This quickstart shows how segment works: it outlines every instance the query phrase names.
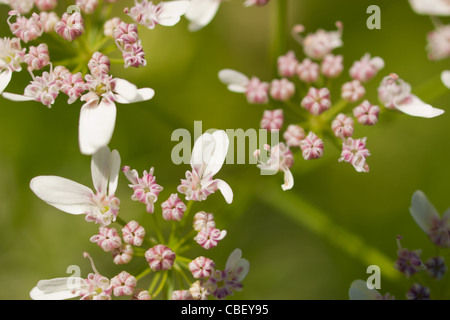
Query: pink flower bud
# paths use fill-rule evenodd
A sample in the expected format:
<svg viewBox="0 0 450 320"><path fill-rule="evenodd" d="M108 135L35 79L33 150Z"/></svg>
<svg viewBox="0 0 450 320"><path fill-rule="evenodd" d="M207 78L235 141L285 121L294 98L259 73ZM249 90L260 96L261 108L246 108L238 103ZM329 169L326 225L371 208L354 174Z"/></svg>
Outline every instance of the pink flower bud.
<svg viewBox="0 0 450 320"><path fill-rule="evenodd" d="M303 128L297 125L289 125L284 133L283 137L286 141L286 144L290 147L299 147L301 143L301 142L305 137L305 132Z"/></svg>
<svg viewBox="0 0 450 320"><path fill-rule="evenodd" d="M323 143L322 139L318 138L318 136L312 132L309 132L308 136L304 139L301 141L301 145L300 146L302 151L302 155L305 160L308 160L320 158L323 156L324 143Z"/></svg>
<svg viewBox="0 0 450 320"><path fill-rule="evenodd" d="M300 80L306 83L312 83L317 81L319 77L319 65L316 63L311 61L310 59L306 58L297 66L297 74Z"/></svg>
<svg viewBox="0 0 450 320"><path fill-rule="evenodd" d="M329 78L335 78L339 76L342 72L344 68L343 63L343 57L342 55L338 55L336 56L332 54L327 54L324 58L321 65L321 70L322 74Z"/></svg>
<svg viewBox="0 0 450 320"><path fill-rule="evenodd" d="M378 88L378 96L380 101L388 108L395 109L397 104L399 104L406 99L411 96L411 86L403 80L399 78L397 74L391 74L385 77Z"/></svg>
<svg viewBox="0 0 450 320"><path fill-rule="evenodd" d="M137 282L136 278L125 271L123 271L111 279L111 288L112 286L114 296L125 296L132 295L137 284Z"/></svg>
<svg viewBox="0 0 450 320"><path fill-rule="evenodd" d="M206 228L214 228L215 226L214 218L213 214L204 212L205 211L201 211L201 212L196 213L193 220L193 227L195 231L199 231Z"/></svg>
<svg viewBox="0 0 450 320"><path fill-rule="evenodd" d="M105 36L110 38L114 38L114 31L122 22L121 18L115 17L111 19L106 21L104 24L103 29L104 27L104 34Z"/></svg>
<svg viewBox="0 0 450 320"><path fill-rule="evenodd" d="M280 80L276 79L274 79L271 83L270 90L270 94L273 99L283 101L289 100L294 94L295 92L295 84L284 78Z"/></svg>
<svg viewBox="0 0 450 320"><path fill-rule="evenodd" d="M53 32L57 22L60 20L56 13L52 11L50 12L43 11L39 14L42 24L43 22L43 29L45 33L48 33Z"/></svg>
<svg viewBox="0 0 450 320"><path fill-rule="evenodd" d="M26 14L30 12L33 7L33 0L8 0L10 1L6 1L7 4L14 10L20 13L21 14ZM5 3L6 2L4 1L1 3Z"/></svg>
<svg viewBox="0 0 450 320"><path fill-rule="evenodd" d="M355 61L350 70L350 75L353 79L358 80L361 82L366 82L373 78L378 72L380 70L384 67L384 62L382 58L378 57L370 58L370 54L366 53L361 60Z"/></svg>
<svg viewBox="0 0 450 320"><path fill-rule="evenodd" d="M190 288L189 291L191 294L194 300L207 300L210 294L208 290L203 284L204 283L199 280L193 283Z"/></svg>
<svg viewBox="0 0 450 320"><path fill-rule="evenodd" d="M55 102L56 98L59 94L60 88L58 83L52 74L47 72L43 72L41 76L36 76L24 90L24 96L30 97L34 98L35 101L40 102L50 108Z"/></svg>
<svg viewBox="0 0 450 320"><path fill-rule="evenodd" d="M261 128L264 129L271 131L275 131L280 130L283 124L284 119L283 110L281 109L278 109L274 110L265 110L263 116L263 117L260 123Z"/></svg>
<svg viewBox="0 0 450 320"><path fill-rule="evenodd" d="M355 102L363 98L366 92L364 87L359 80L352 80L354 81L347 82L342 85L341 90L341 97L345 100L349 102Z"/></svg>
<svg viewBox="0 0 450 320"><path fill-rule="evenodd" d="M201 230L200 231L194 239L197 243L207 250L217 246L219 241L225 238L225 237L227 233L225 230L221 230L214 228L205 228Z"/></svg>
<svg viewBox="0 0 450 320"><path fill-rule="evenodd" d="M141 246L143 242L145 235L145 229L137 222L133 220L129 222L122 228L122 230L123 238L125 243L135 246Z"/></svg>
<svg viewBox="0 0 450 320"><path fill-rule="evenodd" d="M172 300L194 300L189 290L174 290L172 293L171 301Z"/></svg>
<svg viewBox="0 0 450 320"><path fill-rule="evenodd" d="M122 48L121 49L124 62L124 67L126 68L131 67L135 67L135 68L143 66L146 66L147 62L145 58L145 53L143 49L143 47L141 43L141 39L136 42L131 44L124 44Z"/></svg>
<svg viewBox="0 0 450 320"><path fill-rule="evenodd" d="M112 251L112 250L120 247L122 243L121 244L121 239L119 234L115 228L100 227L99 229L99 233L98 234L91 237L90 240L91 242L95 243L99 246L106 252Z"/></svg>
<svg viewBox="0 0 450 320"><path fill-rule="evenodd" d="M35 13L28 19L22 16L17 12L11 10L8 20L8 24L12 33L22 40L22 41L26 43L35 39L39 37L43 34L44 30L44 26L39 15ZM13 16L17 16L16 21L13 23L10 22L10 20Z"/></svg>
<svg viewBox="0 0 450 320"><path fill-rule="evenodd" d="M64 13L61 19L55 26L55 31L63 38L68 41L72 41L83 34L85 30L83 18L82 18L81 14L75 11L72 14Z"/></svg>
<svg viewBox="0 0 450 320"><path fill-rule="evenodd" d="M369 151L366 147L366 138L356 139L349 138L343 143L341 155L339 159L340 162L343 161L347 162L353 165L357 172L369 172L369 167L366 162L366 158L371 155Z"/></svg>
<svg viewBox="0 0 450 320"><path fill-rule="evenodd" d="M250 103L255 104L263 104L268 102L268 95L269 83L265 82L261 82L257 77L252 77L249 81L247 85L246 92L247 101Z"/></svg>
<svg viewBox="0 0 450 320"><path fill-rule="evenodd" d="M139 290L135 290L135 291L133 295L133 300L151 300L151 296L149 292L146 290L142 290L143 289Z"/></svg>
<svg viewBox="0 0 450 320"><path fill-rule="evenodd" d="M270 0L247 0L244 2L244 6L248 7L249 6L262 6L266 5L269 1Z"/></svg>
<svg viewBox="0 0 450 320"><path fill-rule="evenodd" d="M187 208L186 206L178 196L178 194L174 193L176 194L171 194L171 196L166 201L161 204L163 218L166 220L172 220L179 221L182 219L183 215Z"/></svg>
<svg viewBox="0 0 450 320"><path fill-rule="evenodd" d="M55 8L57 4L57 0L34 0L34 2L37 8L42 11L49 11Z"/></svg>
<svg viewBox="0 0 450 320"><path fill-rule="evenodd" d="M118 26L114 29L113 34L113 36L119 48L124 48L122 47L126 44L131 44L136 43L139 39L138 31L137 26L136 24L128 24L124 22L120 22Z"/></svg>
<svg viewBox="0 0 450 320"><path fill-rule="evenodd" d="M76 4L83 12L87 14L91 14L94 12L98 5L98 0L77 0L76 3Z"/></svg>
<svg viewBox="0 0 450 320"><path fill-rule="evenodd" d="M45 66L49 64L50 60L48 48L47 44L43 43L41 43L37 47L31 46L29 49L29 53L25 55L24 60L27 64L30 71L35 70L39 70L43 68Z"/></svg>
<svg viewBox="0 0 450 320"><path fill-rule="evenodd" d="M118 265L127 264L132 260L134 254L134 250L130 244L123 244L118 248L117 248L112 251L113 261L114 263Z"/></svg>
<svg viewBox="0 0 450 320"><path fill-rule="evenodd" d="M318 88L311 87L308 92L306 96L302 99L301 104L304 108L308 110L311 114L316 115L320 114L331 107L330 93L327 88L316 89Z"/></svg>
<svg viewBox="0 0 450 320"><path fill-rule="evenodd" d="M166 270L170 270L174 263L176 257L175 253L169 248L165 246L160 244L153 247L149 249L145 252L145 257L150 267L153 271Z"/></svg>
<svg viewBox="0 0 450 320"><path fill-rule="evenodd" d="M428 56L430 60L440 60L446 58L450 56L450 25L443 25L438 27L433 31L428 33L427 38L427 44Z"/></svg>
<svg viewBox="0 0 450 320"><path fill-rule="evenodd" d="M190 262L188 266L194 278L198 279L199 278L208 278L214 270L215 264L211 259L200 256Z"/></svg>
<svg viewBox="0 0 450 320"><path fill-rule="evenodd" d="M72 74L69 72L64 75L62 79L61 90L62 92L69 96L68 104L71 104L77 100L84 92L87 88L82 76L81 72L75 73L77 74Z"/></svg>
<svg viewBox="0 0 450 320"><path fill-rule="evenodd" d="M301 39L301 43L303 46L305 54L312 59L321 60L334 49L343 45L341 39L343 27L341 22L337 22L336 25L339 30L330 32L320 29L315 32L316 33L309 34L303 39ZM303 32L304 28L298 28L298 30L292 30L296 33Z"/></svg>
<svg viewBox="0 0 450 320"><path fill-rule="evenodd" d="M278 70L278 74L282 77L291 77L295 75L296 74L298 62L295 55L294 51L289 51L288 53L282 56L278 57L277 64Z"/></svg>
<svg viewBox="0 0 450 320"><path fill-rule="evenodd" d="M98 78L102 76L102 75L106 75L109 74L110 68L110 59L105 55L97 51L98 52L94 52L91 58L88 63L88 67L90 71L91 75L92 75Z"/></svg>
<svg viewBox="0 0 450 320"><path fill-rule="evenodd" d="M347 138L353 135L354 127L354 122L352 118L345 115L346 114L340 113L332 122L332 129L336 137L343 139L343 138Z"/></svg>
<svg viewBox="0 0 450 320"><path fill-rule="evenodd" d="M373 125L377 123L378 119L378 115L380 111L379 107L375 105L372 105L369 101L365 100L359 105L353 109L353 113L358 122L364 125Z"/></svg>

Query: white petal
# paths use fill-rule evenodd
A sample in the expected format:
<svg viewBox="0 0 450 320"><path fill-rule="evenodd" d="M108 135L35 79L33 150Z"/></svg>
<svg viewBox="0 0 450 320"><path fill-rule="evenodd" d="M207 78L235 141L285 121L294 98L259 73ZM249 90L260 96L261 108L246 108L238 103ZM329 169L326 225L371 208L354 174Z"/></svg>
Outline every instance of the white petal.
<svg viewBox="0 0 450 320"><path fill-rule="evenodd" d="M126 80L120 78L116 78L114 79L115 83L115 86L113 91L123 98L128 101L130 101L134 100L137 94L138 89L137 88L134 84Z"/></svg>
<svg viewBox="0 0 450 320"><path fill-rule="evenodd" d="M94 187L97 192L101 193L106 195L107 191L108 181L111 169L111 163L110 158L111 154L110 150L107 146L100 149L93 154L91 161L91 173Z"/></svg>
<svg viewBox="0 0 450 320"><path fill-rule="evenodd" d="M220 179L216 179L215 181L216 181L218 189L220 190L225 199L228 204L231 204L233 200L233 193L231 187L224 181Z"/></svg>
<svg viewBox="0 0 450 320"><path fill-rule="evenodd" d="M102 101L99 105L91 104L84 104L81 109L80 113L79 128L79 141L80 149L83 154L91 155L101 148L108 145L113 134L116 117L116 107L114 103Z"/></svg>
<svg viewBox="0 0 450 320"><path fill-rule="evenodd" d="M441 80L446 87L450 89L450 70L446 70L441 73Z"/></svg>
<svg viewBox="0 0 450 320"><path fill-rule="evenodd" d="M3 92L2 95L5 98L9 100L16 101L32 101L35 99L32 97L21 95L7 92Z"/></svg>
<svg viewBox="0 0 450 320"><path fill-rule="evenodd" d="M34 300L61 300L73 298L79 296L79 292L81 288L77 289L71 288L70 284L76 281L84 287L84 279L77 277L66 277L64 278L58 278L47 280L40 280L37 285L37 286L32 289L30 293L30 297Z"/></svg>
<svg viewBox="0 0 450 320"><path fill-rule="evenodd" d="M93 205L91 198L93 194L90 188L68 179L56 176L39 176L32 179L30 183L30 187L35 194L41 199L47 203L65 212L77 215L87 213Z"/></svg>
<svg viewBox="0 0 450 320"><path fill-rule="evenodd" d="M193 147L192 152L190 163L192 168L202 177L206 164L210 159L213 153L215 146L215 141L212 135L208 133L205 133L199 137L195 142Z"/></svg>
<svg viewBox="0 0 450 320"><path fill-rule="evenodd" d="M427 104L414 95L410 95L410 97L406 99L400 104L396 105L397 109L406 114L413 116L427 118L432 118L443 114L445 111L441 109L435 108Z"/></svg>
<svg viewBox="0 0 450 320"><path fill-rule="evenodd" d="M121 160L119 152L117 150L113 150L111 153L110 162L111 162L110 167L109 182L108 191L108 195L110 195L114 194L117 188L118 183L119 175Z"/></svg>
<svg viewBox="0 0 450 320"><path fill-rule="evenodd" d="M352 282L352 283L349 290L349 296L350 300L377 300L377 298L381 296L379 292L375 289L368 289L366 281L360 280L356 280Z"/></svg>
<svg viewBox="0 0 450 320"><path fill-rule="evenodd" d="M283 168L284 174L284 183L282 186L282 188L284 191L292 189L294 182L293 176L290 170L286 167L287 168Z"/></svg>
<svg viewBox="0 0 450 320"><path fill-rule="evenodd" d="M191 0L191 3L185 15L186 18L191 22L189 26L190 31L196 31L200 29L209 24L216 14L220 4L221 0Z"/></svg>
<svg viewBox="0 0 450 320"><path fill-rule="evenodd" d="M233 92L241 93L245 92L249 81L249 78L245 75L237 71L230 69L224 69L220 71L219 72L218 76L220 81L225 84L228 85L228 90L232 91Z"/></svg>
<svg viewBox="0 0 450 320"><path fill-rule="evenodd" d="M114 96L116 97L116 102L123 104L128 104L137 102L146 101L152 99L155 94L154 90L150 88L140 88L142 89L137 89L136 94L134 98L130 100L125 99L123 96L118 95Z"/></svg>
<svg viewBox="0 0 450 320"><path fill-rule="evenodd" d="M158 21L160 25L167 26L172 26L179 22L182 15L185 14L189 7L190 3L189 1L171 1L167 2L163 2L163 10L158 17Z"/></svg>
<svg viewBox="0 0 450 320"><path fill-rule="evenodd" d="M410 4L412 8L417 14L430 15L446 16L450 15L450 3L446 0L409 0Z"/></svg>
<svg viewBox="0 0 450 320"><path fill-rule="evenodd" d="M11 80L12 76L12 72L11 69L7 68L2 72L0 74L0 92L1 94L8 85Z"/></svg>
<svg viewBox="0 0 450 320"><path fill-rule="evenodd" d="M221 130L217 130L212 134L212 138L213 138L215 142L213 151L208 161L203 173L203 177L211 177L215 175L222 167L226 157L228 151L229 143L229 139L225 131Z"/></svg>
<svg viewBox="0 0 450 320"><path fill-rule="evenodd" d="M239 282L240 282L245 278L249 271L250 265L249 261L245 259L240 259L234 270L239 269L241 270L238 275L237 280Z"/></svg>
<svg viewBox="0 0 450 320"><path fill-rule="evenodd" d="M418 190L413 193L411 202L410 213L415 221L424 232L428 234L429 233L433 218L434 219L439 219L439 214L423 192Z"/></svg>
<svg viewBox="0 0 450 320"><path fill-rule="evenodd" d="M242 256L242 251L238 248L234 250L229 256L226 263L226 269L228 269L233 270L238 264L238 263Z"/></svg>

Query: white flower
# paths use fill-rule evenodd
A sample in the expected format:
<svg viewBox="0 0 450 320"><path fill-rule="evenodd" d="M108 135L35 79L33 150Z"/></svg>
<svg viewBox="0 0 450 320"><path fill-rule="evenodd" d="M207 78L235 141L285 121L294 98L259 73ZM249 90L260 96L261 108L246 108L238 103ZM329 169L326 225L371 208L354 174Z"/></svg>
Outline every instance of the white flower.
<svg viewBox="0 0 450 320"><path fill-rule="evenodd" d="M185 12L185 17L190 21L189 28L190 31L196 31L204 27L210 23L216 14L220 4L221 0L191 0L190 5L186 13Z"/></svg>
<svg viewBox="0 0 450 320"><path fill-rule="evenodd" d="M12 39L4 37L5 38L0 38L0 92L1 94L8 85L11 80L13 71L19 72L22 69L20 64L23 62L25 54L25 49L21 49L20 38L12 38Z"/></svg>
<svg viewBox="0 0 450 320"><path fill-rule="evenodd" d="M91 173L96 194L90 188L68 179L56 176L39 176L32 179L30 183L30 187L35 194L41 199L51 205L65 212L76 215L82 214L86 214L86 221L94 221L104 226L108 225L115 220L119 209L119 199L114 196L117 186L120 167L120 156L117 150L110 151L108 147L104 147L93 155L91 163Z"/></svg>
<svg viewBox="0 0 450 320"><path fill-rule="evenodd" d="M450 70L444 70L446 71L442 71L441 76L441 80L444 85L448 88L450 89Z"/></svg>
<svg viewBox="0 0 450 320"><path fill-rule="evenodd" d="M227 203L231 203L233 199L233 193L229 185L224 181L220 179L213 179L213 177L221 168L225 160L229 144L229 139L224 130L216 130L213 134L205 133L197 139L194 145L190 162L193 171L186 171L186 179L182 179L178 191L186 195L187 200L201 201L206 199L208 195L218 190L220 190Z"/></svg>
<svg viewBox="0 0 450 320"><path fill-rule="evenodd" d="M450 15L450 2L447 0L408 0L412 8L417 14L428 15L446 16Z"/></svg>

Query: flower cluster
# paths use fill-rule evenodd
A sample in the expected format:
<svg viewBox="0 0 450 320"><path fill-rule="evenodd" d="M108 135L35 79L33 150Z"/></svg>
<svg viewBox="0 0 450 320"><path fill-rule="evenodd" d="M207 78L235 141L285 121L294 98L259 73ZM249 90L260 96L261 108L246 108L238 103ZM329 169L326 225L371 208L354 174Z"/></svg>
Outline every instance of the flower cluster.
<svg viewBox="0 0 450 320"><path fill-rule="evenodd" d="M194 145L191 162L193 171L201 178L197 184L187 184L183 178L178 190L186 195L187 206L177 193L172 193L161 205L161 218L174 224L168 241L163 234L163 229L159 229L155 212L155 204L163 188L156 183L153 167L141 177L136 171L127 166L122 167L123 172L130 182L129 186L133 192L131 199L144 204L146 211L154 218L156 229L149 233L139 222L133 219L127 222L119 215L120 201L116 194L121 166L121 159L118 151L104 147L93 154L91 162L91 172L94 190L77 182L57 176L39 176L32 179L29 187L42 200L60 210L75 215L84 215L86 221L95 223L99 225L98 233L90 237L90 242L97 244L101 250L110 254L113 263L124 267L133 260L143 258L144 271L135 275L125 270L110 278L99 272L94 265L90 256L86 252L85 256L91 259L93 272L85 278L73 277L39 281L30 294L33 299L64 299L78 297L82 299L110 299L114 297L129 296L133 299L146 300L159 297L163 287L170 288L169 296L173 299L188 299L195 300L206 299L211 296L221 300L242 288L242 282L249 270L249 262L242 258L241 250L237 249L231 253L224 269L217 269L214 261L202 255L191 260L183 255L193 243L207 250L216 247L228 232L216 228L213 214L202 211L197 212L192 219L192 230L183 235L184 226L194 201L201 201L218 189L222 191L228 203L232 202L233 194L229 185L213 177L221 168L228 150L228 138L224 131L219 130L212 134L206 133L197 139ZM139 286L140 280L151 271L155 275L148 290ZM167 277L169 270L179 275L185 282L175 282ZM195 281L189 282L185 271L190 272ZM197 191L203 197L192 197ZM201 191L204 187L208 192Z"/></svg>
<svg viewBox="0 0 450 320"><path fill-rule="evenodd" d="M266 108L259 126L273 133L283 132L284 141L274 146L267 146L264 151L256 150L255 155L260 162L259 167L268 170L285 172L285 182L282 186L283 190L292 189L294 182L290 169L294 162L294 153L299 150L305 160L320 159L325 151L325 139L332 140L341 150L341 154L337 161L350 163L357 172L369 172L367 160L370 155L366 137L353 137L358 125L365 126L373 126L378 122L381 112L385 109L390 109L414 116L428 118L439 116L444 112L425 103L411 92L411 86L394 73L384 77L378 87L378 102L370 101L366 97L366 84L374 78L384 67L384 60L379 57L372 57L369 53L365 53L360 60L354 61L348 71L350 79L342 84L339 95L331 90L331 82L342 75L344 70L343 56L332 52L343 45L341 37L343 29L342 23L336 22L337 31L321 30L302 36L305 29L302 25L293 26L292 35L303 48L304 59L299 60L294 49L277 58L278 77L269 82L261 80L255 76L249 77L242 73L232 69L222 69L218 75L221 82L227 85L228 90L245 95L247 103L261 105ZM296 114L297 119L286 124L285 111L287 110ZM266 152L265 161L261 160L261 152Z"/></svg>

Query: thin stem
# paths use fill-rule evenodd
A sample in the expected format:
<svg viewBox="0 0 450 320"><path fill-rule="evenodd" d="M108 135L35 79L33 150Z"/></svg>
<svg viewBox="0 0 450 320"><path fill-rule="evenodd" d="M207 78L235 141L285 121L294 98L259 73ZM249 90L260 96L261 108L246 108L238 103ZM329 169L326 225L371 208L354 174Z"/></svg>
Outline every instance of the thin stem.
<svg viewBox="0 0 450 320"><path fill-rule="evenodd" d="M157 297L162 290L164 286L166 283L168 276L169 271L164 271L164 274L162 279L159 285L154 294L152 294L153 299L154 298Z"/></svg>
<svg viewBox="0 0 450 320"><path fill-rule="evenodd" d="M149 268L147 268L135 277L137 281L138 280L142 278L148 274L149 272L150 274L151 269Z"/></svg>
<svg viewBox="0 0 450 320"><path fill-rule="evenodd" d="M180 246L194 235L196 231L194 229L190 229L192 230L187 234L174 246L172 250L175 251L179 248L182 247Z"/></svg>
<svg viewBox="0 0 450 320"><path fill-rule="evenodd" d="M161 243L165 243L165 240L163 236L160 228L155 214L151 214L152 217L155 225L156 233L158 240Z"/></svg>
<svg viewBox="0 0 450 320"><path fill-rule="evenodd" d="M154 289L156 285L161 277L161 272L157 272L153 278L148 290L149 293L151 293Z"/></svg>
<svg viewBox="0 0 450 320"><path fill-rule="evenodd" d="M285 54L287 49L287 38L288 34L287 29L287 11L288 13L287 4L287 0L277 0L275 3L275 10L273 10L272 22L272 26L271 30L273 30L271 44L271 51L270 62L274 67L274 74L277 74L276 68L276 64L277 58L281 55Z"/></svg>

